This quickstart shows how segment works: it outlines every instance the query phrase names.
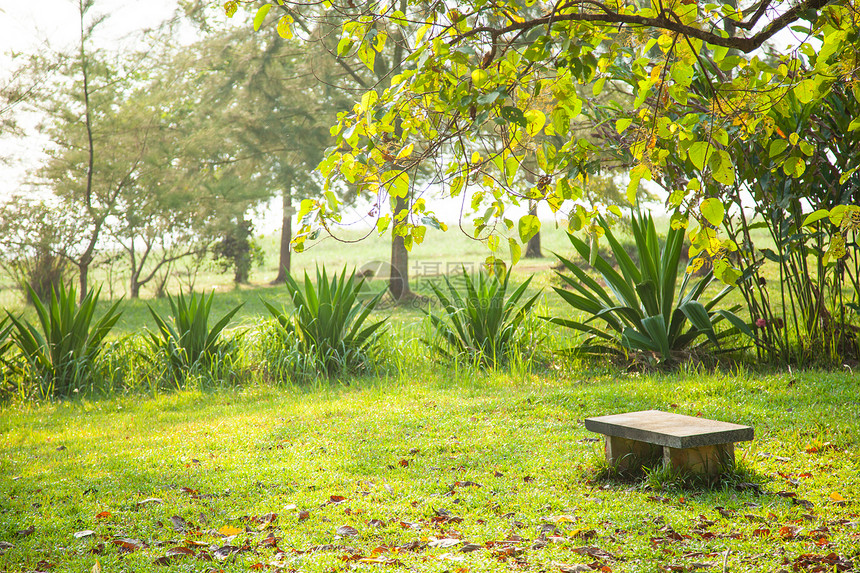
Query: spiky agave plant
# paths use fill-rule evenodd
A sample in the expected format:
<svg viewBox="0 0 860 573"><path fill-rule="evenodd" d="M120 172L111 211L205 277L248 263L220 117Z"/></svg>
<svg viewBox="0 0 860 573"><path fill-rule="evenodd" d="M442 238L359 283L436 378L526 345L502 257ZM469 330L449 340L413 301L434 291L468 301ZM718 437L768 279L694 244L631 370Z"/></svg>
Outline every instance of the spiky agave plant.
<svg viewBox="0 0 860 573"><path fill-rule="evenodd" d="M78 304L76 288L72 287L67 288L62 284L52 290L50 296L43 300L28 286L28 294L32 299L38 319L37 325L6 312L12 326L11 339L18 348L27 370L37 382L43 396L69 396L77 389L93 379L95 361L104 347L105 338L122 314L118 309L119 301L115 302L99 319L94 321L100 290L90 290Z"/></svg>
<svg viewBox="0 0 860 573"><path fill-rule="evenodd" d="M329 278L324 267L316 270L316 282L312 281L306 271L302 286L289 273L286 278L286 286L294 309L291 314L264 301L268 310L277 321L285 334L297 338L299 347L304 355L313 359L321 374L328 376L345 371L360 369L371 362L385 319L364 325L384 294L384 290L368 298L363 288L364 278L357 277L354 270L348 277L346 269Z"/></svg>
<svg viewBox="0 0 860 573"><path fill-rule="evenodd" d="M727 284L705 304L699 300L714 280L713 271L708 271L691 286L692 274L679 269L680 256L685 232L683 227L670 227L664 246L660 246L654 222L651 215L633 215L632 230L640 263L638 267L615 237L606 221L601 218L599 222L618 265L618 271L592 247L573 235L569 235L570 241L583 259L589 262L605 281L606 288L571 261L557 254L557 258L574 276L557 273L570 289L554 287L555 291L575 310L588 316L584 321L557 317L548 319L553 323L579 330L589 335L582 350L604 352L614 350L604 342L615 343L628 350L656 353L662 361L669 361L680 352L691 349L700 337L717 346L735 330L752 337L752 330L734 313L740 306L723 309L715 308L734 287ZM733 329L718 332L714 327L724 319L733 325ZM684 274L678 286L679 272Z"/></svg>
<svg viewBox="0 0 860 573"><path fill-rule="evenodd" d="M521 284L508 296L510 270L506 271L501 280L494 274L477 273L470 275L463 269L465 291L463 295L447 276L443 277L448 292L431 282L431 287L442 305L444 316L425 310L433 328L444 344L426 341L439 352L447 357L464 356L483 365L492 366L505 360L521 339L521 328L528 313L535 304L540 293L535 294L521 306L517 306L524 296L532 277Z"/></svg>
<svg viewBox="0 0 860 573"><path fill-rule="evenodd" d="M148 344L155 355L166 359L169 374L176 379L196 368L210 368L216 359L227 357L233 349L232 341L226 340L222 335L224 329L232 318L241 308L243 304L238 305L230 310L213 325L209 327L209 322L214 293L208 295L192 293L186 298L181 292L177 297L167 296L172 311L169 317L162 317L150 305L148 308L157 326L157 332L149 332Z"/></svg>

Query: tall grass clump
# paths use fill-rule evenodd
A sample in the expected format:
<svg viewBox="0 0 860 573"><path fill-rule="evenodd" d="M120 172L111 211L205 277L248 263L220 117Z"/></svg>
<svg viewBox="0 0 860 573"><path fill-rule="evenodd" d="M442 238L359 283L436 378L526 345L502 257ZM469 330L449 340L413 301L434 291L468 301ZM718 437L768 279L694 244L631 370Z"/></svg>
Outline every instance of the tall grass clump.
<svg viewBox="0 0 860 573"><path fill-rule="evenodd" d="M150 305L149 310L157 326L157 332L148 332L148 346L156 360L164 366L168 378L177 386L185 382L189 376L201 374L211 380L220 380L231 374L235 360L236 340L223 337L223 332L228 323L243 305L238 305L229 311L210 327L209 323L214 292L208 295L192 293L187 298L181 294L176 297L168 296L171 312L170 317L162 317Z"/></svg>
<svg viewBox="0 0 860 573"><path fill-rule="evenodd" d="M38 320L36 325L7 313L7 318L12 323L11 340L18 349L23 363L24 379L34 383L42 397L65 397L84 387L95 385L95 364L105 345L105 338L122 314L118 309L119 301L113 304L98 320L93 320L101 290L92 290L78 303L76 289L72 286L67 289L62 284L51 291L50 297L42 299L28 286L28 293L34 304Z"/></svg>
<svg viewBox="0 0 860 573"><path fill-rule="evenodd" d="M426 340L427 344L446 357L459 360L463 358L481 365L491 367L510 358L513 352L521 346L527 333L523 327L529 313L539 296L539 292L518 307L532 278L531 276L508 295L510 269L500 278L494 274L477 273L470 275L463 269L464 293L457 288L447 276L443 277L447 291L432 283L431 288L441 304L445 314L440 315L424 310L436 335L436 340Z"/></svg>
<svg viewBox="0 0 860 573"><path fill-rule="evenodd" d="M354 270L348 277L346 269L329 278L324 267L316 270L316 281L312 281L306 271L301 285L288 273L285 283L294 308L291 313L264 302L275 321L268 339L268 367L281 381L287 378L304 379L315 374L329 377L337 374L358 372L373 365L378 357L380 333L385 321L368 322L369 317L383 296L384 290L374 295L368 295L363 288L365 279L356 277Z"/></svg>

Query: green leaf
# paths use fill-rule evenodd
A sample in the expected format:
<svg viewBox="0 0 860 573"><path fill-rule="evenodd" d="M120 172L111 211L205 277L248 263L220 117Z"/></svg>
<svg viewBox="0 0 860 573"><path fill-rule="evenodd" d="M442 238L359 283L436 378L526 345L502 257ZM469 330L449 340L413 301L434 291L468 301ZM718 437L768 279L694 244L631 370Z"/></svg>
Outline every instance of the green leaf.
<svg viewBox="0 0 860 573"><path fill-rule="evenodd" d="M700 210L702 215L709 223L715 227L719 227L723 220L725 213L725 207L719 199L715 198L708 198L703 200L700 206Z"/></svg>
<svg viewBox="0 0 860 573"><path fill-rule="evenodd" d="M771 142L769 149L769 157L773 158L782 153L788 148L789 144L786 140L782 139L778 139Z"/></svg>
<svg viewBox="0 0 860 573"><path fill-rule="evenodd" d="M799 178L805 172L806 166L805 161L799 157L790 157L783 163L783 170L786 175L795 178Z"/></svg>
<svg viewBox="0 0 860 573"><path fill-rule="evenodd" d="M294 20L291 15L283 15L279 20L277 26L277 31L280 37L287 39L292 38L293 34L291 26Z"/></svg>
<svg viewBox="0 0 860 573"><path fill-rule="evenodd" d="M511 106L505 106L501 108L500 116L507 121L521 126L522 127L527 127L527 120L523 112L519 108Z"/></svg>
<svg viewBox="0 0 860 573"><path fill-rule="evenodd" d="M700 171L703 171L710 158L714 151L714 147L709 142L701 141L695 141L690 147L688 151L688 156L694 167Z"/></svg>
<svg viewBox="0 0 860 573"><path fill-rule="evenodd" d="M533 215L527 214L520 218L518 225L519 236L523 244L526 243L540 231L541 223L538 217Z"/></svg>
<svg viewBox="0 0 860 573"><path fill-rule="evenodd" d="M510 236L508 240L511 259L511 264L516 265L519 261L521 257L521 247L519 243L513 238Z"/></svg>
<svg viewBox="0 0 860 573"><path fill-rule="evenodd" d="M801 103L806 104L810 103L814 98L818 90L816 82L810 78L802 81L794 87L794 93L795 95Z"/></svg>
<svg viewBox="0 0 860 573"><path fill-rule="evenodd" d="M271 2L261 5L254 18L253 22L253 26L255 31L259 31L262 25L265 18L272 6Z"/></svg>
<svg viewBox="0 0 860 573"><path fill-rule="evenodd" d="M616 121L616 129L617 133L621 134L630 126L632 122L632 118L622 118Z"/></svg>
<svg viewBox="0 0 860 573"><path fill-rule="evenodd" d="M810 226L816 222L822 219L826 218L830 216L830 212L826 209L819 209L808 215L804 220L802 224L803 227Z"/></svg>
<svg viewBox="0 0 860 573"><path fill-rule="evenodd" d="M735 167L729 154L724 150L715 150L711 157L709 164L711 169L713 178L720 183L727 186L734 184L735 180Z"/></svg>

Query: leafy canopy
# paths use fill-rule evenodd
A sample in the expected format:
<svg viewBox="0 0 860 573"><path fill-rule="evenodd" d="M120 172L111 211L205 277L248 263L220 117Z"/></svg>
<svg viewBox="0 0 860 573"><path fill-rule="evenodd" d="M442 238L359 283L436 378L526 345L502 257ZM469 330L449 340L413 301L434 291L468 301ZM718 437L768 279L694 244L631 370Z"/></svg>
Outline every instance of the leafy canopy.
<svg viewBox="0 0 860 573"><path fill-rule="evenodd" d="M329 185L346 180L361 192L386 196L391 202L411 192L409 174L418 164L433 163L445 192L475 206L488 199L491 205L476 223L476 234L498 246L499 238L531 227L529 222L511 220L505 207L522 198L543 201L576 223L583 219L579 201L590 175L599 173L607 148L629 169L628 197L632 200L641 181L656 179L673 162L682 162L695 177L670 181L671 202L700 219L705 229L719 223L721 212L714 202L701 203L710 196L722 204L721 192L738 184L730 143L754 138L769 146L791 145L800 151L780 159L787 174L802 175L804 159L801 136L776 129L773 114L780 114L789 93L805 104L825 98L835 84L848 83L859 101L857 6L850 0L806 0L795 3L777 0L696 2L689 0L638 2L614 0L565 0L556 2L469 0L452 5L414 1L353 3L326 0L326 7L345 17L337 52L344 58L355 56L369 68L388 43L398 41L406 60L384 89L367 90L349 113L342 114L332 131L338 141L319 166ZM298 242L331 219L339 208L331 194L324 200L304 202ZM400 209L380 230L392 224L408 235L428 222ZM726 250L709 232L695 233L699 248L718 258ZM791 49L769 50L764 44L785 30L799 39ZM275 6L281 13L278 30L290 28L286 18L298 8L287 2ZM527 168L535 183L527 191L516 190L514 180ZM598 146L591 135L609 131L617 136ZM266 4L257 13L255 28L265 25L269 9ZM737 279L737 272L719 277L728 283ZM860 129L859 118L852 118L849 129ZM238 2L227 2L227 12L235 11ZM585 221L595 229L593 210Z"/></svg>

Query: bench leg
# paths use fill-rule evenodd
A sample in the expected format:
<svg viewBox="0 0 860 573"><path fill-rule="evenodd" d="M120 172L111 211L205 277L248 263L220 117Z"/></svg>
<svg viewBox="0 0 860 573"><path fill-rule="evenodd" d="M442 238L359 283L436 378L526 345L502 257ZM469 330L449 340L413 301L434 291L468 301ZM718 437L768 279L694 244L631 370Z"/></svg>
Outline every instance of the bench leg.
<svg viewBox="0 0 860 573"><path fill-rule="evenodd" d="M635 471L644 466L651 466L659 464L662 454L660 446L656 446L648 443L614 436L605 436L605 454L607 463L612 467L620 471Z"/></svg>
<svg viewBox="0 0 860 573"><path fill-rule="evenodd" d="M687 471L692 473L715 476L734 463L734 443L679 449L667 447L663 447L663 462L665 467L670 467L675 470Z"/></svg>

